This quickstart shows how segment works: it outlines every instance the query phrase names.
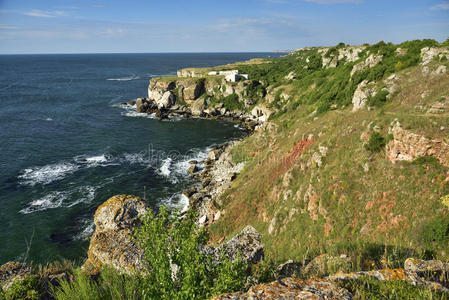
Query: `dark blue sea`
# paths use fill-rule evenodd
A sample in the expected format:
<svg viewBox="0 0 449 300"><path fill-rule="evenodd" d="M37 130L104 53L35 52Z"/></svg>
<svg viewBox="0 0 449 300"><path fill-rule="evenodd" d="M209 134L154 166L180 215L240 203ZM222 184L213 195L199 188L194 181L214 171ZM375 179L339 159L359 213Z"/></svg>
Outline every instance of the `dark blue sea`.
<svg viewBox="0 0 449 300"><path fill-rule="evenodd" d="M96 208L110 197L117 194L130 194L145 197L154 208L160 205L182 208L186 206L187 200L180 192L194 182L188 176L188 160L205 158L210 147L241 137L246 133L234 123L222 121L197 119L160 121L135 112L132 108L120 106L121 102L146 96L149 78L166 74L175 74L178 69L186 67L201 67L225 64L257 57L276 56L272 53L219 53L209 54L200 53L196 54L101 54L69 55L0 55L0 264L13 260L26 260L41 263L63 259L81 261L86 255L89 237L94 230L93 217Z"/></svg>

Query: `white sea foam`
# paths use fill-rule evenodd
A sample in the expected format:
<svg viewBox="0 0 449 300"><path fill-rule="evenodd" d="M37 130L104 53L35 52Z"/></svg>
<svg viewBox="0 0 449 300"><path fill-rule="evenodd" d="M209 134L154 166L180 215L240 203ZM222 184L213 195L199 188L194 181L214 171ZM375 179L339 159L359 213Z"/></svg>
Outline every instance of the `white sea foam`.
<svg viewBox="0 0 449 300"><path fill-rule="evenodd" d="M141 77L134 75L131 76L118 78L112 78L106 79L109 81L128 81L141 79L139 78Z"/></svg>
<svg viewBox="0 0 449 300"><path fill-rule="evenodd" d="M147 118L152 119L157 119L157 117L153 114L142 113L134 111L126 111L121 113L122 116L133 117Z"/></svg>
<svg viewBox="0 0 449 300"><path fill-rule="evenodd" d="M178 193L166 198L165 198L161 200L161 205L165 206L171 209L175 208L179 209L183 212L187 210L188 209L189 201L188 197L181 193Z"/></svg>
<svg viewBox="0 0 449 300"><path fill-rule="evenodd" d="M38 183L43 184L48 184L54 181L63 179L68 175L78 170L80 167L72 163L64 162L59 163L47 165L40 167L36 167L24 169L18 177L21 181L21 184L29 185L33 186Z"/></svg>
<svg viewBox="0 0 449 300"><path fill-rule="evenodd" d="M91 164L95 164L104 163L108 161L108 159L103 153L103 155L88 157L86 158L86 162Z"/></svg>
<svg viewBox="0 0 449 300"><path fill-rule="evenodd" d="M46 210L52 208L56 208L61 206L68 195L64 192L59 192L55 191L48 194L38 199L31 202L28 206L21 210L19 212L23 214L28 214L40 211Z"/></svg>
<svg viewBox="0 0 449 300"><path fill-rule="evenodd" d="M87 186L83 186L79 188L78 187L77 191L79 194L74 202L67 205L68 208L72 207L78 204L83 203L90 202L94 200L95 198L95 193L98 188L99 187Z"/></svg>
<svg viewBox="0 0 449 300"><path fill-rule="evenodd" d="M83 220L82 225L84 229L77 235L73 238L76 240L81 240L85 239L89 237L93 234L95 227L95 225L93 221L91 220L86 220Z"/></svg>
<svg viewBox="0 0 449 300"><path fill-rule="evenodd" d="M171 162L172 164L172 159L170 158L165 158L167 159L163 160L162 165L159 170L160 174L166 177L169 177L171 172L170 170Z"/></svg>
<svg viewBox="0 0 449 300"><path fill-rule="evenodd" d="M191 166L190 161L195 160L199 162L200 162L206 159L211 149L212 148L208 148L200 150L192 150L190 154L186 155L180 160L174 164L174 168L173 172L177 175L180 176L184 176L188 175L188 170L190 166Z"/></svg>
<svg viewBox="0 0 449 300"><path fill-rule="evenodd" d="M53 121L53 119L49 117L44 120L46 121Z"/></svg>

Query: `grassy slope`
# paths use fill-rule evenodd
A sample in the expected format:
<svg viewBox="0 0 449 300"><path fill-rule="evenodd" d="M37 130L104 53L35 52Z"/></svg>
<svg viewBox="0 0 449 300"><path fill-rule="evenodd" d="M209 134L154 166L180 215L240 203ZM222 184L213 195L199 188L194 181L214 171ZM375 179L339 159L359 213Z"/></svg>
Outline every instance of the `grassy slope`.
<svg viewBox="0 0 449 300"><path fill-rule="evenodd" d="M271 121L277 126L257 132L234 150L234 160L247 160L246 167L238 177L233 186L221 199L224 217L210 229L214 237L231 236L247 224L251 224L262 233L267 252L280 262L289 259L300 260L310 258L322 253L347 253L352 255L357 269L385 265L385 247L390 265L397 265L407 256L431 256L448 259L449 223L448 209L440 204L440 197L449 193L448 169L431 160L391 164L383 151L374 154L366 150L360 138L362 133L375 125L379 126L382 135L386 137L392 120L398 119L407 129L433 138L442 137L447 139L449 132L449 115L430 116L416 106L428 106L448 95L449 76L422 76L422 66L418 65L419 51L409 57L384 54L384 62L361 75L355 74L353 80L349 79L349 72L357 62L339 65L336 69L320 69L304 70L305 56L293 55L271 64L242 68L257 79L267 81L271 87L283 85L291 96L289 100L276 99L275 104L279 111ZM381 107L370 111L351 112L351 96L358 82L367 77L378 81L394 72L399 75L398 92ZM312 155L319 150L319 145L329 148L321 167L312 162ZM287 81L282 78L292 70L300 73L297 80ZM430 70L441 64L448 65L447 61L431 63ZM333 102L339 106L339 110L327 111ZM310 116L310 112L316 109L324 113ZM394 50L397 46L380 46L380 51L390 47ZM430 91L423 99L420 94ZM311 50L305 55L316 55ZM383 69L381 74L375 74L379 69ZM363 52L361 60L368 56ZM406 62L398 66L400 59ZM268 232L271 223L272 233ZM407 63L407 59L416 61ZM371 48L371 53L378 49Z"/></svg>

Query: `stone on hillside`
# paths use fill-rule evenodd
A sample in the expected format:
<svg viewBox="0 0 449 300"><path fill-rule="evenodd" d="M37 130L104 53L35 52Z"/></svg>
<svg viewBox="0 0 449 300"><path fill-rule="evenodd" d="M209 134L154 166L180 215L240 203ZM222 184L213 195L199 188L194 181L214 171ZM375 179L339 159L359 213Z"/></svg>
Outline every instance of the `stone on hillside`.
<svg viewBox="0 0 449 300"><path fill-rule="evenodd" d="M286 74L285 79L290 80L296 79L296 73L293 71L291 72L287 75Z"/></svg>
<svg viewBox="0 0 449 300"><path fill-rule="evenodd" d="M449 58L449 50L444 48L426 47L425 47L421 49L421 51L422 65L426 65L432 62L434 58L434 57L438 56L438 58L442 58L444 55L448 60Z"/></svg>
<svg viewBox="0 0 449 300"><path fill-rule="evenodd" d="M351 71L350 75L353 76L353 74L357 72L366 68L371 68L375 66L383 60L383 57L372 54L365 60L355 65Z"/></svg>
<svg viewBox="0 0 449 300"><path fill-rule="evenodd" d="M212 298L214 300L238 300L243 299L247 300L252 299L262 300L275 299L306 299L347 300L352 299L353 295L349 293L346 289L341 288L337 285L335 283L324 280L318 279L304 280L292 278L285 278L266 284L260 284L252 287L246 292L240 292L222 295Z"/></svg>
<svg viewBox="0 0 449 300"><path fill-rule="evenodd" d="M311 277L316 276L320 277L328 275L331 272L335 272L340 271L347 272L352 269L352 263L350 257L346 255L335 256L331 256L327 254L324 254L314 258L312 261L311 261L303 268L301 272L302 276Z"/></svg>
<svg viewBox="0 0 449 300"><path fill-rule="evenodd" d="M409 258L404 262L404 270L416 273L419 277L424 278L427 280L439 282L444 283L449 283L449 263L445 263L441 261L437 260L424 260Z"/></svg>
<svg viewBox="0 0 449 300"><path fill-rule="evenodd" d="M393 139L387 144L386 149L387 156L393 163L397 161L412 161L417 158L427 156L432 156L439 160L440 163L445 166L449 166L449 144L442 139L428 139L422 135L416 134L402 128L400 124L396 122L389 132L393 135Z"/></svg>
<svg viewBox="0 0 449 300"><path fill-rule="evenodd" d="M260 122L264 122L267 121L270 116L272 112L264 105L258 105L254 107L251 112L251 115L258 119Z"/></svg>
<svg viewBox="0 0 449 300"><path fill-rule="evenodd" d="M261 235L251 226L246 226L242 231L227 242L217 247L205 246L202 251L213 256L216 261L219 261L221 255L225 255L232 260L238 257L247 263L256 263L263 259L264 255L264 246L261 241Z"/></svg>
<svg viewBox="0 0 449 300"><path fill-rule="evenodd" d="M169 108L175 104L176 98L174 94L170 91L166 91L160 99L156 101L157 105L159 109L164 108Z"/></svg>
<svg viewBox="0 0 449 300"><path fill-rule="evenodd" d="M447 70L447 67L445 65L441 65L439 66L438 66L436 70L433 72L431 73L434 75L442 75L446 74Z"/></svg>
<svg viewBox="0 0 449 300"><path fill-rule="evenodd" d="M109 265L122 272L131 272L135 270L142 270L143 266L143 251L136 245L131 236L133 227L140 225L139 217L146 213L147 206L146 201L138 197L122 195L112 197L98 207L95 214L94 221L96 228L94 233L91 238L88 253L88 258L82 269L91 273L96 273L102 265Z"/></svg>
<svg viewBox="0 0 449 300"><path fill-rule="evenodd" d="M363 80L357 87L357 88L352 99L353 107L353 111L356 111L361 109L364 108L369 97L377 95L376 94L376 88L375 88L373 83L369 83L367 80Z"/></svg>
<svg viewBox="0 0 449 300"><path fill-rule="evenodd" d="M282 264L277 267L277 272L278 276L283 277L299 277L301 273L301 269L303 266L303 264L299 262L295 262L292 260L288 260L288 261Z"/></svg>

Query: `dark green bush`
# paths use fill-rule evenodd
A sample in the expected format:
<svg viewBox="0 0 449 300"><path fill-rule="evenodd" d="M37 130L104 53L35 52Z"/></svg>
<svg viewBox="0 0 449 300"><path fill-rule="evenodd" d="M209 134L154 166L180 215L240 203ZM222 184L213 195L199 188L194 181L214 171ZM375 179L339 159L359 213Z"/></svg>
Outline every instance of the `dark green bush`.
<svg viewBox="0 0 449 300"><path fill-rule="evenodd" d="M379 90L381 91L377 92L375 96L373 96L369 97L367 102L369 106L374 106L379 107L383 105L387 102L387 97L389 94L389 92L385 90Z"/></svg>
<svg viewBox="0 0 449 300"><path fill-rule="evenodd" d="M367 144L365 144L365 149L371 152L378 152L382 150L385 146L386 145L386 141L384 137L379 133L375 131L374 130L371 134L371 135Z"/></svg>
<svg viewBox="0 0 449 300"><path fill-rule="evenodd" d="M247 267L241 260L230 261L227 257L223 256L219 264L214 263L211 257L199 251L208 240L205 228L200 228L195 224L196 216L190 211L183 219L178 212L169 212L162 207L158 215L150 212L144 217L142 226L137 230L136 234L141 246L145 251L148 273L143 279L142 292L144 297L151 299L205 299L217 294L235 291L241 289L245 282ZM176 272L172 272L173 265L177 265Z"/></svg>

